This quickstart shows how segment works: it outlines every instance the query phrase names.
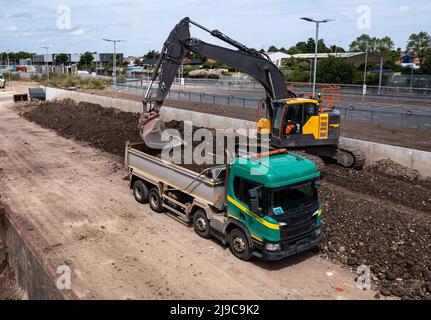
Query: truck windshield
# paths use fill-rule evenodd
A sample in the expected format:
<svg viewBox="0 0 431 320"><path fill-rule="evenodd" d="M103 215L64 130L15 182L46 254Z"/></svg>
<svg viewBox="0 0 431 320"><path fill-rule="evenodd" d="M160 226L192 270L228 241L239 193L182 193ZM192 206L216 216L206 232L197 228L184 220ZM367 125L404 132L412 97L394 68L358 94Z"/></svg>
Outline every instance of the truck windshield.
<svg viewBox="0 0 431 320"><path fill-rule="evenodd" d="M310 204L318 200L317 190L316 186L315 181L310 181L305 183L292 186L282 187L283 188L268 189L269 197L268 195L269 205L269 214L275 215L279 215L299 208Z"/></svg>

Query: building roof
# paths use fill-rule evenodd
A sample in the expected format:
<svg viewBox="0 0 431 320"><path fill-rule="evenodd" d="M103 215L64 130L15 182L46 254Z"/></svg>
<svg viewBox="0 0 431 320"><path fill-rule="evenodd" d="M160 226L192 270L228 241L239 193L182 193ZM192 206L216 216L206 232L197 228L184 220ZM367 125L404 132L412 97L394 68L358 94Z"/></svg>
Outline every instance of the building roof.
<svg viewBox="0 0 431 320"><path fill-rule="evenodd" d="M284 59L291 58L292 56L283 52L279 51L277 52L266 52L266 56L267 54L270 58L271 59Z"/></svg>
<svg viewBox="0 0 431 320"><path fill-rule="evenodd" d="M329 56L333 56L343 58L349 58L351 57L365 54L365 52L348 52L340 53L342 52L338 53L317 53L317 57L318 59L323 58L328 58ZM315 54L313 53L298 53L300 54L295 54L294 53L293 58L302 59L314 59Z"/></svg>

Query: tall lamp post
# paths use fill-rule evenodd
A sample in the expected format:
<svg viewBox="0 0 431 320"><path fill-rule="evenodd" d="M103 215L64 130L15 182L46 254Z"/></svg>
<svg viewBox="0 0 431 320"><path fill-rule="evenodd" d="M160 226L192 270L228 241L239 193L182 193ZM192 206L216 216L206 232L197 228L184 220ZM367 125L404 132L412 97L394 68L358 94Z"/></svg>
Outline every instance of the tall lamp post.
<svg viewBox="0 0 431 320"><path fill-rule="evenodd" d="M115 87L117 85L116 70L116 43L121 42L125 42L125 40L120 40L106 39L102 39L105 41L112 42L114 45L113 65L113 83Z"/></svg>
<svg viewBox="0 0 431 320"><path fill-rule="evenodd" d="M11 50L7 50L7 58L8 74L8 79L10 83L11 80L11 72L10 67L9 52Z"/></svg>
<svg viewBox="0 0 431 320"><path fill-rule="evenodd" d="M362 96L362 102L364 102L364 98L366 93L366 84L367 70L368 56L369 44L367 41L366 46L365 58L364 69L363 87Z"/></svg>
<svg viewBox="0 0 431 320"><path fill-rule="evenodd" d="M321 23L325 23L335 20L333 19L329 19L317 20L307 17L302 17L301 19L306 21L315 23L316 25L316 32L315 45L314 64L313 81L312 94L313 98L315 96L316 88L316 84L317 66L317 62L318 42L318 38L319 26Z"/></svg>
<svg viewBox="0 0 431 320"><path fill-rule="evenodd" d="M46 57L45 63L45 67L47 75L47 78L49 82L50 75L49 75L50 73L48 69L48 60L47 62L48 56L48 52L49 48L52 48L49 46L45 46L41 48L43 48L47 51L46 52L45 59Z"/></svg>

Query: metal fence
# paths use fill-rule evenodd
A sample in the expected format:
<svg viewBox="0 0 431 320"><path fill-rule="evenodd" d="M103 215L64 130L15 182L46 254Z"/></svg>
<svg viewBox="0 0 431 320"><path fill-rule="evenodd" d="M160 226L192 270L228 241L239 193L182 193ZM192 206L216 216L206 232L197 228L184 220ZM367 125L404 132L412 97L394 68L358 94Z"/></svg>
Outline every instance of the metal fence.
<svg viewBox="0 0 431 320"><path fill-rule="evenodd" d="M414 128L426 128L431 129L431 112L391 110L386 109L376 106L364 104L355 104L337 103L335 107L340 113L341 118L345 120L362 121L372 123L391 125ZM257 97L244 97L229 95L196 92L181 90L171 89L168 94L167 98L173 100L223 105L228 106L247 109L255 109L260 99ZM128 94L143 96L146 90L146 86L134 85L127 83L119 83L116 87L111 88L115 91Z"/></svg>
<svg viewBox="0 0 431 320"><path fill-rule="evenodd" d="M255 91L259 92L264 90L259 82L255 81L236 80L228 79L204 79L184 78L181 80L176 78L173 85L193 88L204 87L210 87L219 89L245 91ZM386 99L391 98L396 99L403 97L410 99L413 98L424 98L431 99L431 88L421 88L397 86L380 86L367 85L365 97L380 98ZM340 87L342 96L363 96L363 85L341 84L325 84L317 83L316 86L317 90L321 90L326 87L333 86ZM296 92L307 94L312 94L312 83L286 82L286 86ZM143 85L149 82L149 78L142 78L140 79L128 79L127 82L132 85Z"/></svg>

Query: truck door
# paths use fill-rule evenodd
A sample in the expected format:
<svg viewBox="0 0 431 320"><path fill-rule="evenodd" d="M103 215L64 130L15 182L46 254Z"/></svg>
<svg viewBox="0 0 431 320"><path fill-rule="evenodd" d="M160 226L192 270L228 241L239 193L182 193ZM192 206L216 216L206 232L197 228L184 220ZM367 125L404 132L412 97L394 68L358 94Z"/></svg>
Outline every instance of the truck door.
<svg viewBox="0 0 431 320"><path fill-rule="evenodd" d="M257 219L256 215L250 211L249 194L249 190L261 185L257 183L237 176L233 180L233 193L228 198L228 212L230 216L236 219L245 225L253 237L260 238L256 235L261 234L260 229L261 228L260 223ZM262 208L262 212L264 212L264 195L260 193L259 203Z"/></svg>

